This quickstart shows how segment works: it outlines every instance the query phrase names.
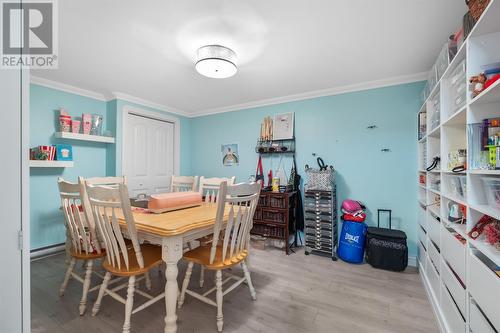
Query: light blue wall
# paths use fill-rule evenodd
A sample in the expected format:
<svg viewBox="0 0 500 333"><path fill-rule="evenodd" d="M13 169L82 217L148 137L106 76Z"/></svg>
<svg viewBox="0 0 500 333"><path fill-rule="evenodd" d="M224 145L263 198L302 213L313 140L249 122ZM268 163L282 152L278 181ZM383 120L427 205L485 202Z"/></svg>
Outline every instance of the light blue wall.
<svg viewBox="0 0 500 333"><path fill-rule="evenodd" d="M337 170L337 177L339 202L348 197L363 201L369 208L368 221L373 225L377 207L393 209L394 225L408 232L411 256L416 255L416 147L415 143L416 115L422 83L415 83L276 105L191 119L174 115L181 121L181 173L211 176L235 175L239 181L247 180L255 171L257 156L254 149L262 118L276 113L295 112L298 162L300 174L304 175L303 166L307 163L314 165L315 159L310 155L314 152L323 157L326 163L332 163ZM97 113L105 115L105 125L117 138L117 145L106 145L99 143L73 142L75 168L59 169L31 169L30 185L31 213L31 245L33 249L64 242L65 236L59 207L56 180L58 176L74 181L80 175L85 177L120 174L122 160L115 158L121 154L121 127L123 106L128 105L165 114L161 111L120 100L105 102L36 85L31 85L31 139L31 146L56 143L53 134L57 127L56 109L63 106L74 116L79 116L83 113ZM220 143L239 143L241 163L236 167L223 167L221 161ZM277 167L279 158L265 158L264 165L266 172L272 166ZM377 130L367 130L367 125L377 124ZM392 149L388 154L379 151L383 148ZM289 172L289 162L285 161L285 170Z"/></svg>
<svg viewBox="0 0 500 333"><path fill-rule="evenodd" d="M78 176L89 177L121 174L121 159L115 158L121 155L121 127L123 106L129 105L146 110L163 114L168 113L120 100L105 102L33 84L30 87L30 147L60 143L67 143L73 145L74 168L30 168L30 198L31 250L65 242L65 233L62 214L59 208L59 197L56 180L59 176L70 181L76 181ZM94 143L82 141L70 141L54 139L53 134L58 128L57 119L59 107L63 107L73 116L79 116L83 113L96 113L104 115L105 128L111 131L112 135L117 135L117 144ZM181 136L180 170L182 174L190 174L191 170L190 159L190 119L173 115L180 120Z"/></svg>
<svg viewBox="0 0 500 333"><path fill-rule="evenodd" d="M416 214L416 113L420 106L419 95L423 87L423 83L414 83L281 104L195 118L191 121L191 170L195 175L214 176L236 176L238 181L244 181L255 172L258 156L254 150L262 119L266 116L278 113L294 112L297 148L297 161L300 174L304 176L304 164L317 165L311 153L317 153L328 164L333 164L337 171L338 199L339 203L348 198L360 200L368 206L368 224L376 224L376 212L378 208L393 209L393 227L400 228L408 233L411 257L416 255L417 228ZM233 167L222 166L220 147L223 143L239 143L240 165ZM280 161L278 157L264 159L265 174L272 165L275 169ZM380 151L385 148L391 149L387 154ZM366 129L370 125L377 125L376 129ZM286 164L287 174L290 169L289 160Z"/></svg>
<svg viewBox="0 0 500 333"><path fill-rule="evenodd" d="M106 172L106 145L102 143L60 141L53 138L54 132L58 129L57 120L59 107L63 107L73 116L79 116L83 113L95 113L105 115L106 111L106 102L96 100L32 84L30 91L30 147L60 143L68 143L73 145L74 168L30 168L30 230L31 248L35 249L65 242L65 234L62 214L59 208L59 195L56 180L60 176L71 181L76 181L78 176L88 177L93 176L104 176Z"/></svg>

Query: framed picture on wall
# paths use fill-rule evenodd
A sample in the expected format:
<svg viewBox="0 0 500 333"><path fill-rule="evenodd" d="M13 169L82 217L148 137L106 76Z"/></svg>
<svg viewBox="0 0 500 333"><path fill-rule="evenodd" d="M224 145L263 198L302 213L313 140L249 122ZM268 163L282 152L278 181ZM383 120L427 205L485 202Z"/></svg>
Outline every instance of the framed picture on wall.
<svg viewBox="0 0 500 333"><path fill-rule="evenodd" d="M224 166L234 166L239 165L239 149L238 144L222 144L221 147L222 158L222 162Z"/></svg>
<svg viewBox="0 0 500 333"><path fill-rule="evenodd" d="M294 136L294 113L287 113L283 114L278 114L274 116L273 127L273 140L279 140L292 139Z"/></svg>

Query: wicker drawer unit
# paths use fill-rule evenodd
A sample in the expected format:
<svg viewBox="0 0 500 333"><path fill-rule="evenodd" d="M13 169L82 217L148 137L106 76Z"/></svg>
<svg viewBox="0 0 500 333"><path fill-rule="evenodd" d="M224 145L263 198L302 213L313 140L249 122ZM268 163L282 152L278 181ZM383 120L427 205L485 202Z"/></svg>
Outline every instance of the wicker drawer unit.
<svg viewBox="0 0 500 333"><path fill-rule="evenodd" d="M336 194L335 185L331 191L305 190L304 206L305 228L305 254L315 253L329 256L336 261L337 233L337 221Z"/></svg>
<svg viewBox="0 0 500 333"><path fill-rule="evenodd" d="M290 250L289 241L289 235L295 232L296 227L295 222L296 192L287 192L283 193L275 192L268 192L262 191L260 197L259 202L254 216L253 227L251 233L256 235L283 240L285 243L286 254L289 254Z"/></svg>

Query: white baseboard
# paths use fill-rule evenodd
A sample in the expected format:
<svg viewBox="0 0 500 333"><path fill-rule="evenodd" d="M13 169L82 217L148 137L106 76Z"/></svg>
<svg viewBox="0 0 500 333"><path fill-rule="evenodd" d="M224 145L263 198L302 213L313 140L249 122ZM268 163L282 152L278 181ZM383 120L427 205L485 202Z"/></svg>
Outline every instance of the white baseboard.
<svg viewBox="0 0 500 333"><path fill-rule="evenodd" d="M419 273L429 300L431 304L434 315L438 323L439 329L441 333L449 333L446 326L443 314L442 313L439 306L438 301L433 291L431 290L429 282L425 273L421 270L420 269Z"/></svg>
<svg viewBox="0 0 500 333"><path fill-rule="evenodd" d="M414 267L418 267L417 260L418 259L414 256L412 256L410 257L409 255L408 260L408 266Z"/></svg>
<svg viewBox="0 0 500 333"><path fill-rule="evenodd" d="M44 257L55 254L66 251L65 250L65 244L61 244L53 246L44 248L36 250L33 250L30 254L31 261L32 260L37 259L43 257Z"/></svg>

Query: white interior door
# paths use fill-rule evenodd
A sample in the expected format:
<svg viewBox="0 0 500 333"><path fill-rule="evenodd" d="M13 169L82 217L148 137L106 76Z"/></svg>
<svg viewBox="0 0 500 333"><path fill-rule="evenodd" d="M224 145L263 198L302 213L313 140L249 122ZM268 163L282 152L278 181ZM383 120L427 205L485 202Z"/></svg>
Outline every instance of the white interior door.
<svg viewBox="0 0 500 333"><path fill-rule="evenodd" d="M28 154L23 145L23 135L27 135L23 122L27 112L22 112L22 89L29 89L29 85L21 80L21 71L14 69L0 69L0 124L4 124L0 133L0 140L9 145L9 158L3 158L0 164L0 173L2 181L2 190L0 196L0 205L2 225L0 235L0 250L1 254L0 261L1 272L0 283L0 332L12 333L29 332L29 312L23 313L23 309L29 311L30 295L29 284L29 261L23 265L23 259L29 258L29 250L22 238L22 231L28 236L29 230L23 230L23 209L29 211L29 204L24 200L26 196L24 185L27 165Z"/></svg>
<svg viewBox="0 0 500 333"><path fill-rule="evenodd" d="M124 174L127 178L130 195L134 197L142 193L149 194L161 192L167 192L169 189L171 177L174 171L174 133L175 127L174 123L159 120L139 115L128 113L127 116L123 150Z"/></svg>

